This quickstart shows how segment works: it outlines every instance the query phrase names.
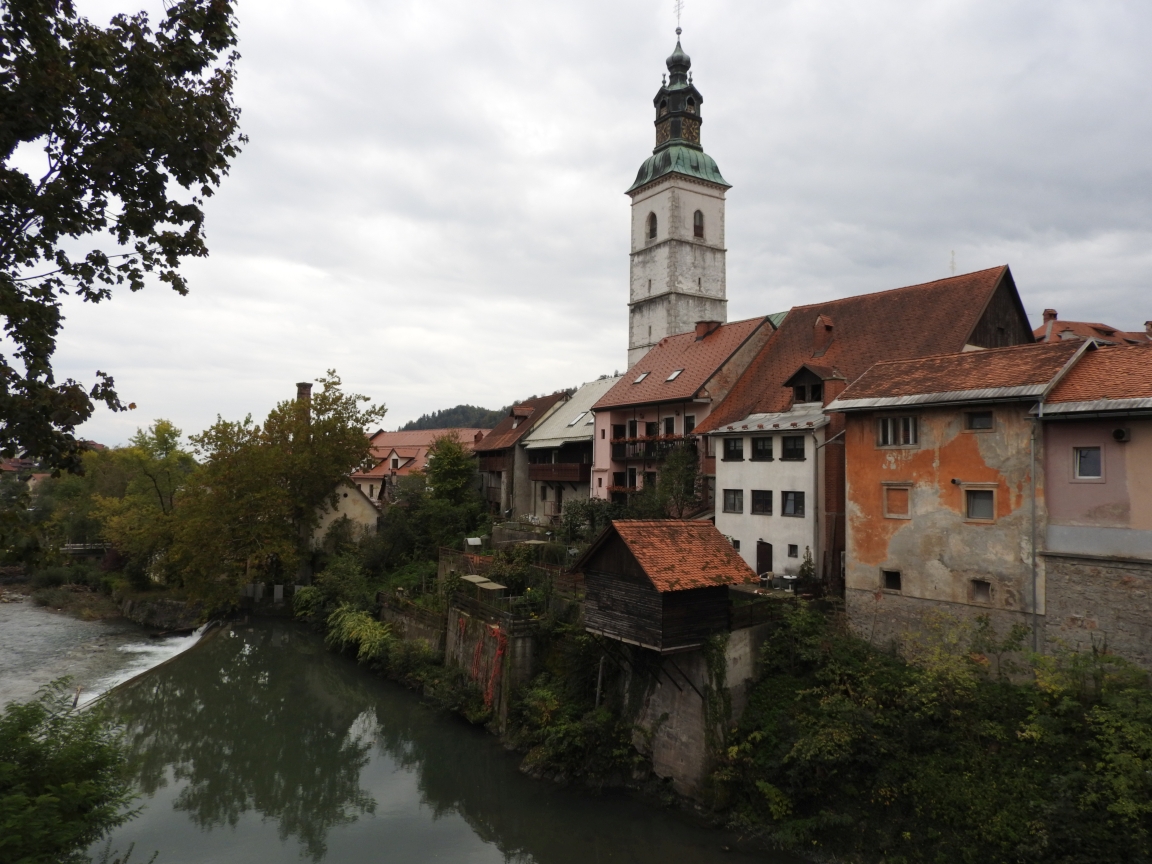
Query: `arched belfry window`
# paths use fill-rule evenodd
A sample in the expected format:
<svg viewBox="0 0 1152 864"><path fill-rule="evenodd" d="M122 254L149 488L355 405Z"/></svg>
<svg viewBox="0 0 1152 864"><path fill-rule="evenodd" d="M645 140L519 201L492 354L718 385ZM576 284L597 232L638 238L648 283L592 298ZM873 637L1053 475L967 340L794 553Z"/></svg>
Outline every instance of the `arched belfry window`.
<svg viewBox="0 0 1152 864"><path fill-rule="evenodd" d="M668 114L668 105L667 100L662 100L659 105L658 115L662 117Z"/></svg>
<svg viewBox="0 0 1152 864"><path fill-rule="evenodd" d="M693 231L694 237L700 238L704 238L704 216L702 212L698 210L694 212L693 221Z"/></svg>
<svg viewBox="0 0 1152 864"><path fill-rule="evenodd" d="M686 102L686 109L687 113L692 114L696 114L696 106L694 101L692 98L688 98Z"/></svg>
<svg viewBox="0 0 1152 864"><path fill-rule="evenodd" d="M650 213L647 221L648 235L648 239L655 239L657 235L657 217L655 213Z"/></svg>

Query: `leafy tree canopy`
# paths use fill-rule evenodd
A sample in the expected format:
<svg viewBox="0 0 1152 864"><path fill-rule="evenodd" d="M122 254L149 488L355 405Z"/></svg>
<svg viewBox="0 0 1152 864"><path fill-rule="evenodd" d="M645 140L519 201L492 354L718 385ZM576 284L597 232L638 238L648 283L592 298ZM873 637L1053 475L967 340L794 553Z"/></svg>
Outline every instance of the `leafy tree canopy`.
<svg viewBox="0 0 1152 864"><path fill-rule="evenodd" d="M73 433L93 413L95 400L122 411L112 377L99 371L90 390L75 380L57 381L51 364L62 325L61 298L71 293L90 303L110 298L113 287L143 288L148 277L157 278L184 295L188 284L177 268L184 257L206 257L203 200L214 192L245 139L238 131L239 111L232 98L236 62L233 6L230 0L174 0L155 30L145 13L115 16L106 29L78 16L72 0L6 0L0 20L0 264L0 311L13 354L0 355L0 454L13 455L20 451L56 470L80 471L82 446ZM28 173L14 162L21 145L45 152L44 168Z"/></svg>

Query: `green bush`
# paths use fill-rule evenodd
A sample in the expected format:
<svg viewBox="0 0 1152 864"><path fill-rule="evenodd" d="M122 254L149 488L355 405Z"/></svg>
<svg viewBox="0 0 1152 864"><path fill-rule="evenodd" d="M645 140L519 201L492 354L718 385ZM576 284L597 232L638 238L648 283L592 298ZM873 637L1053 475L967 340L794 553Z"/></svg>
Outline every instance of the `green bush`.
<svg viewBox="0 0 1152 864"><path fill-rule="evenodd" d="M0 716L0 860L28 864L53 864L88 861L82 851L134 815L125 809L133 798L118 730L96 711L73 711L68 679L61 679L43 690L32 702L10 704Z"/></svg>
<svg viewBox="0 0 1152 864"><path fill-rule="evenodd" d="M1002 658L1019 646L1019 631L997 639L985 621L973 626L939 616L927 636L906 642L903 658L877 650L800 603L792 606L763 649L764 678L753 688L748 707L713 778L718 805L730 807L738 824L760 831L785 848L822 851L857 861L1083 864L1147 861L1152 854L1152 697L1145 674L1109 654L1064 654L1034 660L1035 685L1010 684Z"/></svg>

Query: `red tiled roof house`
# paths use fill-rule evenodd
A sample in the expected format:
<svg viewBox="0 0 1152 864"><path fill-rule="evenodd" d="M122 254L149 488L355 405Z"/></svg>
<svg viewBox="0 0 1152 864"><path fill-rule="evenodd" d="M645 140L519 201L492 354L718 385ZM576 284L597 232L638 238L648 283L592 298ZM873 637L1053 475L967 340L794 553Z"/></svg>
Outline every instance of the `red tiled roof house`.
<svg viewBox="0 0 1152 864"><path fill-rule="evenodd" d="M727 395L734 382L770 338L774 327L766 316L731 323L701 322L694 331L666 337L648 352L593 407L595 414L591 495L596 498L621 500L656 480L662 461L669 448L686 440L694 442L696 428L707 419L712 408ZM703 459L706 475L714 469L710 460Z"/></svg>
<svg viewBox="0 0 1152 864"><path fill-rule="evenodd" d="M1031 331L1008 266L1003 266L934 282L793 308L724 399L698 428L713 439L716 454L716 524L757 572L798 573L807 547L812 554L816 574L834 594L841 589L841 556L845 547L843 419L825 408L845 387L879 361L985 349L1032 342Z"/></svg>
<svg viewBox="0 0 1152 864"><path fill-rule="evenodd" d="M536 428L571 396L566 390L525 400L512 406L507 416L474 448L479 458L479 468L484 486L484 495L490 509L510 517L530 513L532 509L532 482L529 475L529 457L525 448L517 446L532 430Z"/></svg>

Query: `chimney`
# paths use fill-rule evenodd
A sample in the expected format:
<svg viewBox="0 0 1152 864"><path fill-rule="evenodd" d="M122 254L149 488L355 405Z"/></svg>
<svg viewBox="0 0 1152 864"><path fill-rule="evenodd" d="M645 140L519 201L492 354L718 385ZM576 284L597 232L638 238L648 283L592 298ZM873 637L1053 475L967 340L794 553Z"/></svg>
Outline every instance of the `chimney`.
<svg viewBox="0 0 1152 864"><path fill-rule="evenodd" d="M695 328L696 338L697 341L701 340L721 326L721 322L717 321L698 321Z"/></svg>
<svg viewBox="0 0 1152 864"><path fill-rule="evenodd" d="M833 321L829 316L821 314L817 318L814 326L813 343L813 356L817 357L821 356L825 353L831 342L833 337Z"/></svg>
<svg viewBox="0 0 1152 864"><path fill-rule="evenodd" d="M312 383L308 382L297 382L297 402L303 402L308 422L310 422L310 401L311 397Z"/></svg>
<svg viewBox="0 0 1152 864"><path fill-rule="evenodd" d="M1152 321L1146 321L1144 325L1146 334L1152 339Z"/></svg>
<svg viewBox="0 0 1152 864"><path fill-rule="evenodd" d="M1046 323L1057 320L1058 314L1055 309L1048 308L1043 311L1043 322Z"/></svg>

